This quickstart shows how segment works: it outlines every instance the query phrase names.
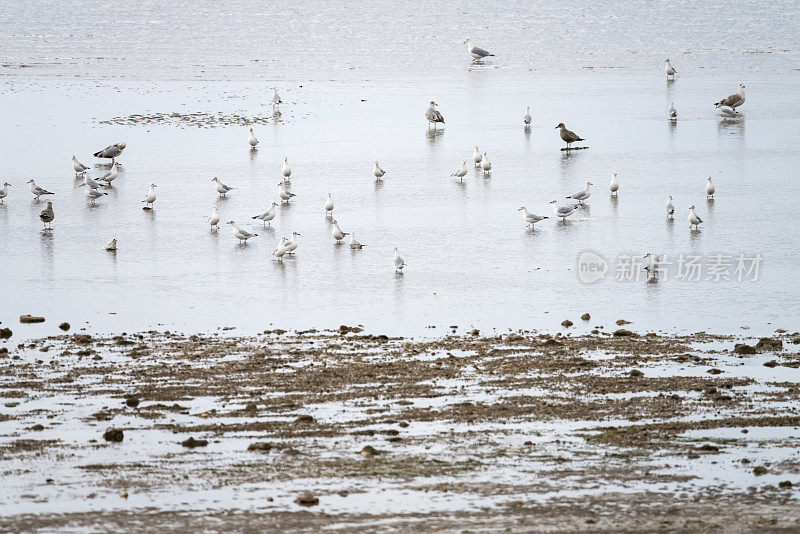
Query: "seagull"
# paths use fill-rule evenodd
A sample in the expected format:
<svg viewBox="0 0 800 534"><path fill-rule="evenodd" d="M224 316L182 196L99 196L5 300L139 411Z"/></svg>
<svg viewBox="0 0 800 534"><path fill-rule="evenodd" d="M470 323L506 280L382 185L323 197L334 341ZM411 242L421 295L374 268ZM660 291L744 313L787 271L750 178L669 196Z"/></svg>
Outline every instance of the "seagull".
<svg viewBox="0 0 800 534"><path fill-rule="evenodd" d="M591 182L587 182L584 190L575 193L565 198L569 199L578 200L579 204L583 204L583 201L589 198L591 194L590 191L590 186L593 185Z"/></svg>
<svg viewBox="0 0 800 534"><path fill-rule="evenodd" d="M666 59L665 62L665 70L668 80L670 76L674 79L674 75L675 75L677 71L676 70L672 65L670 61L670 59Z"/></svg>
<svg viewBox="0 0 800 534"><path fill-rule="evenodd" d="M402 274L402 271L406 264L403 259L399 254L398 248L396 246L394 249L394 262L395 272Z"/></svg>
<svg viewBox="0 0 800 534"><path fill-rule="evenodd" d="M120 156L122 152L126 147L126 142L120 142L111 145L93 154L97 158L111 159L112 164L114 163L116 158Z"/></svg>
<svg viewBox="0 0 800 534"><path fill-rule="evenodd" d="M745 84L740 83L738 87L738 92L723 99L716 103L715 102L715 106L725 106L729 107L735 111L737 107L741 106L745 101Z"/></svg>
<svg viewBox="0 0 800 534"><path fill-rule="evenodd" d="M72 158L73 167L76 173L76 178L81 174L87 170L89 170L87 166L78 161L75 155L73 155Z"/></svg>
<svg viewBox="0 0 800 534"><path fill-rule="evenodd" d="M670 121L676 121L677 119L677 112L672 102L670 102L670 105L668 110L668 114Z"/></svg>
<svg viewBox="0 0 800 534"><path fill-rule="evenodd" d="M690 230L694 224L696 230L698 228L698 224L703 222L701 218L696 214L694 204L689 209L688 220L690 224Z"/></svg>
<svg viewBox="0 0 800 534"><path fill-rule="evenodd" d="M648 273L647 278L647 282L656 282L658 277L659 270L660 258L656 254L650 253L646 253L643 257L644 260L647 260L647 264L642 268Z"/></svg>
<svg viewBox="0 0 800 534"><path fill-rule="evenodd" d="M44 230L52 230L50 224L54 219L54 211L52 206L52 202L48 201L47 203L47 207L40 213L39 218L43 222L44 226Z"/></svg>
<svg viewBox="0 0 800 534"><path fill-rule="evenodd" d="M235 188L227 186L223 183L215 176L211 181L216 183L216 190L219 194L220 197L225 197L227 193Z"/></svg>
<svg viewBox="0 0 800 534"><path fill-rule="evenodd" d="M288 252L286 247L287 239L284 235L280 240L276 248L270 254L277 257L277 261L282 262L282 257Z"/></svg>
<svg viewBox="0 0 800 534"><path fill-rule="evenodd" d="M147 205L142 209L152 209L152 205L156 199L156 192L157 184L151 183L146 197L143 201Z"/></svg>
<svg viewBox="0 0 800 534"><path fill-rule="evenodd" d="M549 203L553 205L553 210L556 216L562 218L562 221L565 221L566 217L574 213L577 208L573 205L567 206L559 206L557 201L555 199Z"/></svg>
<svg viewBox="0 0 800 534"><path fill-rule="evenodd" d="M349 247L354 250L358 250L362 249L365 245L359 242L355 239L354 234L351 234L350 237Z"/></svg>
<svg viewBox="0 0 800 534"><path fill-rule="evenodd" d="M481 48L477 47L473 47L470 39L468 37L464 42L467 46L468 53L473 57L473 60L480 60L486 57L495 55Z"/></svg>
<svg viewBox="0 0 800 534"><path fill-rule="evenodd" d="M248 142L251 147L251 149L255 149L259 142L257 138L255 136L253 130L253 128L249 128L249 135Z"/></svg>
<svg viewBox="0 0 800 534"><path fill-rule="evenodd" d="M86 187L90 189L95 189L99 188L102 184L90 177L88 173L84 173L84 181L77 187Z"/></svg>
<svg viewBox="0 0 800 534"><path fill-rule="evenodd" d="M253 219L258 219L263 221L265 228L269 222L275 218L275 207L279 204L273 202L265 213L256 216L250 217Z"/></svg>
<svg viewBox="0 0 800 534"><path fill-rule="evenodd" d="M346 236L351 234L342 232L337 222L334 218L331 222L332 227L331 232L332 237L335 239L338 244Z"/></svg>
<svg viewBox="0 0 800 534"><path fill-rule="evenodd" d="M518 211L522 211L523 218L526 222L526 226L530 227L534 227L535 223L550 217L536 215L536 214L529 213L526 207L522 206Z"/></svg>
<svg viewBox="0 0 800 534"><path fill-rule="evenodd" d="M713 199L715 191L715 187L713 183L712 182L711 177L709 177L706 183L705 190L707 198L709 198Z"/></svg>
<svg viewBox="0 0 800 534"><path fill-rule="evenodd" d="M487 154L485 151L482 156L482 158L481 167L484 175L489 174L492 168L492 166L489 160L488 159Z"/></svg>
<svg viewBox="0 0 800 534"><path fill-rule="evenodd" d="M482 161L482 157L483 157L477 146L476 145L473 154L473 159L474 165L475 167L479 167Z"/></svg>
<svg viewBox="0 0 800 534"><path fill-rule="evenodd" d="M666 213L668 218L672 219L674 215L675 208L674 207L673 200L672 196L668 196L668 200L666 206Z"/></svg>
<svg viewBox="0 0 800 534"><path fill-rule="evenodd" d="M283 182L279 182L278 185L278 193L283 202L284 201L289 202L291 198L296 196L295 194L291 193Z"/></svg>
<svg viewBox="0 0 800 534"><path fill-rule="evenodd" d="M325 211L325 217L332 216L332 212L334 208L334 203L331 196L330 192L327 196L324 207Z"/></svg>
<svg viewBox="0 0 800 534"><path fill-rule="evenodd" d="M98 179L105 182L107 187L111 187L111 182L117 178L118 174L118 169L119 163L115 162L111 167L108 173L107 173L102 177Z"/></svg>
<svg viewBox="0 0 800 534"><path fill-rule="evenodd" d="M609 186L611 194L617 196L619 187L617 176L618 176L616 172L613 172Z"/></svg>
<svg viewBox="0 0 800 534"><path fill-rule="evenodd" d="M282 101L275 87L272 88L272 93L271 100L273 108L277 107Z"/></svg>
<svg viewBox="0 0 800 534"><path fill-rule="evenodd" d="M380 166L378 162L376 161L374 166L373 173L377 180L381 180L386 173L385 172Z"/></svg>
<svg viewBox="0 0 800 534"><path fill-rule="evenodd" d="M452 177L458 177L463 183L463 177L468 173L467 169L466 160L463 160L460 169L450 175Z"/></svg>
<svg viewBox="0 0 800 534"><path fill-rule="evenodd" d="M116 252L117 250L117 240L115 237L107 246L106 244L105 250L111 252Z"/></svg>
<svg viewBox="0 0 800 534"><path fill-rule="evenodd" d="M297 232L293 232L292 237L289 241L286 242L286 252L290 254L294 254L294 250L298 247L299 243L298 237L302 235Z"/></svg>
<svg viewBox="0 0 800 534"><path fill-rule="evenodd" d="M244 230L237 226L235 222L232 220L227 223L232 226L232 232L234 236L239 240L239 244L246 243L248 239L258 235L254 233Z"/></svg>
<svg viewBox="0 0 800 534"><path fill-rule="evenodd" d="M444 124L445 122L442 114L437 110L435 108L438 104L431 100L429 107L425 112L425 116L429 123L429 128L431 123L434 124L434 130L438 122Z"/></svg>
<svg viewBox="0 0 800 534"><path fill-rule="evenodd" d="M529 106L526 106L526 112L524 116L523 120L525 127L525 129L530 129L530 127L532 120L530 113L530 109Z"/></svg>
<svg viewBox="0 0 800 534"><path fill-rule="evenodd" d="M717 111L717 115L725 119L731 118L735 118L737 114L734 109L726 105L723 105L720 103L715 104Z"/></svg>
<svg viewBox="0 0 800 534"><path fill-rule="evenodd" d="M54 194L36 185L33 179L32 179L27 182L30 186L31 193L34 195L36 200L38 201L40 196L45 195L52 195Z"/></svg>
<svg viewBox="0 0 800 534"><path fill-rule="evenodd" d="M282 174L284 178L284 181L289 181L290 175L291 177L292 172L291 168L288 163L288 158L284 158L284 160L282 166Z"/></svg>
<svg viewBox="0 0 800 534"><path fill-rule="evenodd" d="M208 220L211 227L211 231L213 232L215 228L219 229L218 224L220 220L220 215L219 215L217 206L214 206L212 213Z"/></svg>
<svg viewBox="0 0 800 534"><path fill-rule="evenodd" d="M109 194L106 192L102 192L95 188L87 187L85 191L85 197L90 200L92 205L95 205L95 200L103 196Z"/></svg>
<svg viewBox="0 0 800 534"><path fill-rule="evenodd" d="M566 129L564 123L559 123L554 129L560 129L560 136L564 142L565 141L567 145L567 149L571 149L571 144L577 141L584 141L584 139L579 137L578 135L571 131Z"/></svg>
<svg viewBox="0 0 800 534"><path fill-rule="evenodd" d="M5 182L0 190L0 204L4 203L3 200L8 194L8 187L10 187L9 183Z"/></svg>

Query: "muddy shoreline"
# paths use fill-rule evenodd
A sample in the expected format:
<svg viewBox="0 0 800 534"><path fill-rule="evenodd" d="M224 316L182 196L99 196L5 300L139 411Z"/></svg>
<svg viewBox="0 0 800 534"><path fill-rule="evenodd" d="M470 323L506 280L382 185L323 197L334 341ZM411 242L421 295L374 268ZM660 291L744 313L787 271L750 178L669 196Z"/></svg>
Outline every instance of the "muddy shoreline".
<svg viewBox="0 0 800 534"><path fill-rule="evenodd" d="M8 486L0 494L0 529L9 531L121 529L138 532L166 527L175 530L260 530L306 531L324 527L343 532L428 530L451 531L611 531L626 530L776 532L800 529L797 497L800 484L800 371L800 334L781 332L764 339L703 334L671 336L626 330L577 336L520 331L487 338L476 332L426 339L390 338L343 326L339 331L267 332L257 336L191 335L155 331L101 337L79 332L15 344L12 337L0 350L0 462Z"/></svg>

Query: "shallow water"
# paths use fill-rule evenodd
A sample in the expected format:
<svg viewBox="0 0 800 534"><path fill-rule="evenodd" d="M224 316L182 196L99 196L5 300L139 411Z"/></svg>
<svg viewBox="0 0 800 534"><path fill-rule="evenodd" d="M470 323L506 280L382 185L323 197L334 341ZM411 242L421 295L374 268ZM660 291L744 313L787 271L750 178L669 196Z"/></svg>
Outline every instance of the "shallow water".
<svg viewBox="0 0 800 534"><path fill-rule="evenodd" d="M331 3L314 10L277 3L270 14L235 2L202 4L164 32L182 6L102 6L91 30L81 29L87 2L74 2L20 22L0 7L0 109L6 119L0 127L0 168L13 189L0 210L0 320L21 335L51 334L62 320L96 330L130 330L159 326L189 330L331 327L359 322L372 331L401 334L437 333L427 325L490 328L557 328L561 321L589 311L594 326L625 317L641 329L730 331L746 324L755 332L795 326L799 317L794 262L800 247L795 232L800 127L790 110L799 88L797 6L788 2L775 9L752 4L745 20L720 13L720 8L694 3L635 4L623 10L614 2L591 6L579 14L545 2L533 13L465 7L428 16L400 6L401 23L376 33L386 17L376 6L352 21L352 8ZM614 281L617 256L640 258L646 251L667 255L730 256L732 277L738 255L761 256L758 281L676 281L674 264L659 283ZM125 139L124 171L95 207L88 206L71 169L70 155L93 164L92 151ZM294 200L245 247L239 247L226 226L212 234L205 221L216 203L225 219L244 223L275 199L282 157L291 162ZM132 125L103 122L133 114L198 112L258 118L259 151L249 151L245 125L201 128L169 122ZM596 185L591 199L563 225L550 219L527 231L517 210L522 204L538 214L553 215L547 202L580 190L588 179ZM333 193L337 221L368 247L361 251L333 245L322 207L327 193ZM710 103L733 92L741 80L749 92L740 120L721 123ZM55 231L43 235L37 215L45 205L33 202L25 182L30 178L54 193ZM495 166L489 179L470 171L461 184L448 177L478 144ZM589 249L609 261L607 279L589 286L576 273L578 256ZM280 235L303 234L296 257L277 264L269 255ZM565 154L554 126L561 121L587 139L588 150ZM461 44L465 33L499 56L484 65L471 65ZM448 120L444 131L432 135L422 115L432 97ZM239 21L291 20L292 32L253 32ZM656 37L643 30L642 13L675 21ZM265 99L270 85L279 85L285 102L275 121ZM151 181L160 185L154 212L141 211L141 201ZM680 73L675 83L664 83L661 61L669 52ZM705 221L698 232L690 232L685 215L691 203ZM392 248L398 246L409 267L401 277L393 273ZM217 198L211 177L237 187L226 200ZM23 312L46 316L46 325L15 325ZM533 107L534 126L527 134L520 125L526 103ZM619 199L608 197L610 172L619 172ZM389 173L376 185L370 169L376 158ZM708 175L718 184L715 202L703 199ZM666 195L675 197L676 220L665 220ZM567 50L551 38L562 30L576 43ZM679 110L677 125L664 119L670 100ZM101 250L114 237L120 242L116 256ZM686 49L666 51L679 34Z"/></svg>

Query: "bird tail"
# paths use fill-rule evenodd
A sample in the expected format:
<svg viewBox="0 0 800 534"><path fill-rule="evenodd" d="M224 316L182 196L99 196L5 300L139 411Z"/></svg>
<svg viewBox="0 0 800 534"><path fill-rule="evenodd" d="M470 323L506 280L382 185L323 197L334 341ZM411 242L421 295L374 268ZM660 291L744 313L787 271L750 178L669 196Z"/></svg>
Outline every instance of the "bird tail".
<svg viewBox="0 0 800 534"><path fill-rule="evenodd" d="M543 219L549 219L549 217L547 216L543 216Z"/></svg>
<svg viewBox="0 0 800 534"><path fill-rule="evenodd" d="M495 54L491 53L489 53L488 56L493 56L494 58Z"/></svg>
<svg viewBox="0 0 800 534"><path fill-rule="evenodd" d="M260 217L258 216L252 216L251 219L257 219Z"/></svg>
<svg viewBox="0 0 800 534"><path fill-rule="evenodd" d="M583 141L586 139L580 138L578 138L577 141Z"/></svg>
<svg viewBox="0 0 800 534"><path fill-rule="evenodd" d="M92 155L95 157L101 157L100 155L102 151L99 151L95 153Z"/></svg>

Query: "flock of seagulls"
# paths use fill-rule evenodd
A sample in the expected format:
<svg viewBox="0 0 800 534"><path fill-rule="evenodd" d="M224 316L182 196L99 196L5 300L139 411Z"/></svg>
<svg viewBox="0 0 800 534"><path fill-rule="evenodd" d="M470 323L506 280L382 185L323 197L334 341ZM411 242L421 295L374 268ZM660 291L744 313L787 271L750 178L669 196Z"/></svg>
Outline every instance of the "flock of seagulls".
<svg viewBox="0 0 800 534"><path fill-rule="evenodd" d="M94 205L97 200L108 194L103 188L109 188L119 175L120 163L116 160L126 148L126 142L118 142L94 153L94 157L111 160L108 172L96 179L89 175L90 168L72 155L72 164L76 179L81 178L87 201ZM567 197L565 202L551 201L554 216L563 222L579 208L591 195L592 182L587 182L585 188ZM330 233L335 243L341 243L349 235L349 247L354 250L362 250L366 245L357 241L353 232L343 232L337 220L333 218L334 200L329 192L324 204L325 217L330 219ZM717 114L724 118L735 118L739 113L735 110L745 103L745 84L740 84L737 92L715 103ZM282 180L276 185L280 202L288 204L296 195L290 191L292 170L288 158L284 158L281 170ZM271 254L280 262L286 254L293 255L298 247L300 234L295 231L290 237L282 236ZM472 160L475 168L481 171L484 176L491 174L492 165L486 152L475 145ZM559 123L556 127L562 140L567 144L563 150L573 150L572 144L586 140L567 128L564 123ZM425 114L429 128L445 124L445 120L435 101L431 100ZM234 236L242 246L259 234L239 227L233 219L227 222ZM264 229L275 219L278 202L272 202L265 212L250 218L262 221ZM519 210L527 227L531 228L548 217L532 213L523 205ZM52 202L47 202L47 206L39 215L46 232L52 231L51 224L55 218ZM494 55L486 50L472 45L471 39L466 39L467 50L475 62ZM155 183L151 183L143 201L145 210L152 210L157 197ZM32 178L28 183L36 201L53 193L37 185ZM234 188L223 183L217 176L212 181L220 198L226 197ZM703 221L696 213L696 209L693 204L689 209L688 221L690 228L696 230ZM208 221L212 232L218 230L221 216L215 204ZM393 265L397 273L402 273L406 264L395 247ZM620 188L618 176L614 171L609 186L610 194L617 197ZM278 107L283 102L274 86L270 100L274 111L279 114ZM465 158L457 170L450 175L462 181L468 170ZM670 61L665 59L665 72L668 80L674 80L677 71ZM252 150L257 150L259 143L253 128L249 128L248 143ZM705 187L706 199L714 199L715 186L709 176ZM386 173L376 160L372 173L378 181L382 180ZM530 106L526 106L523 121L524 129L530 129L532 122ZM670 195L666 205L667 218L673 218L675 211L673 199ZM0 204L8 197L10 184L5 182L0 190ZM670 121L677 121L677 112L672 101L667 112ZM117 243L115 238L105 249L111 251L116 251Z"/></svg>

